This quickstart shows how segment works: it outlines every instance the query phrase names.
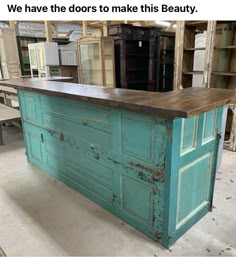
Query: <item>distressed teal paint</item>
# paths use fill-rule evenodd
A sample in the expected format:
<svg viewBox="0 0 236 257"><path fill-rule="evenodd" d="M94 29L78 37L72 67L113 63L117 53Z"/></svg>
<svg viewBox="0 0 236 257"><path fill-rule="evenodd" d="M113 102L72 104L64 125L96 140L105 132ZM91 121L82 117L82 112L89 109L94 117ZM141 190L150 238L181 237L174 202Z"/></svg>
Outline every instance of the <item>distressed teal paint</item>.
<svg viewBox="0 0 236 257"><path fill-rule="evenodd" d="M222 108L217 109L217 115L211 115L215 111L188 119L170 119L146 115L85 103L23 91L19 91L19 96L28 160L94 201L161 244L168 247L172 244L186 231L208 212L211 207L213 195L217 150L221 124ZM213 137L203 143L203 137L209 138L206 129ZM29 110L32 103L34 108Z"/></svg>

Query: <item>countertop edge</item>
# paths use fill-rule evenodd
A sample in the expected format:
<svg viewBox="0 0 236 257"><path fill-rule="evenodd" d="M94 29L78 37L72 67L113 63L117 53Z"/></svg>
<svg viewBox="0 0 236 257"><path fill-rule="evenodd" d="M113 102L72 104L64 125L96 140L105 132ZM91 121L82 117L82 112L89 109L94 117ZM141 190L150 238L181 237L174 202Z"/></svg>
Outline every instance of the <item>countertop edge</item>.
<svg viewBox="0 0 236 257"><path fill-rule="evenodd" d="M6 85L3 81L2 85L13 88L17 90L21 90L25 91L34 92L46 95L54 96L68 99L82 101L82 102L96 104L112 108L121 109L137 113L144 114L152 116L158 116L171 119L180 118L189 118L193 116L198 115L201 113L205 112L236 102L236 95L232 95L232 97L225 100L221 100L213 104L209 104L191 111L184 111L173 109L164 108L148 106L134 103L121 102L113 99L113 100L96 97L89 96L85 96L76 94L61 92L54 90L50 90L43 88L35 88L27 86L7 84ZM34 81L38 84L39 81Z"/></svg>

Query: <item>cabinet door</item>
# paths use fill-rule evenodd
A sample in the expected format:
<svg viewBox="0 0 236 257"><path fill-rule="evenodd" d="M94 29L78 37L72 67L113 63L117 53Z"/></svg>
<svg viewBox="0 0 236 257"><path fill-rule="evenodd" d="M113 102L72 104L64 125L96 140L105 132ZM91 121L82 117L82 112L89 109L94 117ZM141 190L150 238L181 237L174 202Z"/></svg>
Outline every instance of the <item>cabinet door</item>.
<svg viewBox="0 0 236 257"><path fill-rule="evenodd" d="M3 41L5 54L6 60L4 60L10 64L20 65L19 64L19 60L17 44L16 40L16 36L14 32L6 30L4 30L4 31L2 34Z"/></svg>
<svg viewBox="0 0 236 257"><path fill-rule="evenodd" d="M16 36L14 32L14 31L8 29L4 29L1 33L1 62L3 77L4 79L19 78L20 76L20 64L19 60L17 44L16 40Z"/></svg>
<svg viewBox="0 0 236 257"><path fill-rule="evenodd" d="M42 131L43 130L35 126L31 125L27 123L24 123L24 133L28 160L34 164L37 165L42 168L44 167L45 158L44 155L44 146L43 142L44 140L44 136Z"/></svg>
<svg viewBox="0 0 236 257"><path fill-rule="evenodd" d="M79 45L80 57L81 77L81 83L86 84L99 85L103 85L103 75L101 58L100 53L100 45L99 41L94 43L90 43L84 44Z"/></svg>
<svg viewBox="0 0 236 257"><path fill-rule="evenodd" d="M36 48L34 47L29 47L29 54L31 69L37 69L37 61Z"/></svg>
<svg viewBox="0 0 236 257"><path fill-rule="evenodd" d="M45 71L45 65L44 52L44 48L40 46L40 47L35 48L37 49L37 55L38 67L39 71Z"/></svg>

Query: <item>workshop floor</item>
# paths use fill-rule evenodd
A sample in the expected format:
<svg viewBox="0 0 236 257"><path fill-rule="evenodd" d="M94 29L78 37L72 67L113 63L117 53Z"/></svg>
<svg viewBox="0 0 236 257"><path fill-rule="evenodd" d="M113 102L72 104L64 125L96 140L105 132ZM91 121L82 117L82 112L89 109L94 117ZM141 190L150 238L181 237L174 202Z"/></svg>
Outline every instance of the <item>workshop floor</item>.
<svg viewBox="0 0 236 257"><path fill-rule="evenodd" d="M236 153L224 150L221 168L217 175L216 187L213 212L208 214L172 246L170 250L165 249L144 235L101 208L77 192L46 174L36 167L30 165L26 160L24 144L21 133L17 128L4 128L5 145L0 147L0 246L8 256L17 255L48 255L133 255L147 255L151 256L170 255L199 255L204 256L209 255L236 255Z"/></svg>

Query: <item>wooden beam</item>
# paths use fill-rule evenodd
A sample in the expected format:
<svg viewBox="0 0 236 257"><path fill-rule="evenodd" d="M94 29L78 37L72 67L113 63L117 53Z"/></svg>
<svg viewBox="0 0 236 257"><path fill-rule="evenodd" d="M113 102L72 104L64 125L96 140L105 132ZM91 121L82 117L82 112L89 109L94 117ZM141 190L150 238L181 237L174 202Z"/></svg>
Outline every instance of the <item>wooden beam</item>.
<svg viewBox="0 0 236 257"><path fill-rule="evenodd" d="M52 42L52 35L51 26L51 22L49 21L44 21L45 28L46 40L48 42Z"/></svg>
<svg viewBox="0 0 236 257"><path fill-rule="evenodd" d="M214 50L214 44L216 29L216 21L208 21L207 26L207 33L205 57L204 66L203 86L204 87L209 88L210 86L211 77L212 69L213 58Z"/></svg>
<svg viewBox="0 0 236 257"><path fill-rule="evenodd" d="M174 76L174 81L173 90L176 90L181 89L182 85L182 78L183 60L183 56L184 44L183 46L184 40L184 36L185 22L183 21L177 21L176 26L176 31L175 50L175 57Z"/></svg>
<svg viewBox="0 0 236 257"><path fill-rule="evenodd" d="M87 36L87 21L83 21L83 36Z"/></svg>
<svg viewBox="0 0 236 257"><path fill-rule="evenodd" d="M108 36L108 26L112 23L109 21L103 21L103 36Z"/></svg>
<svg viewBox="0 0 236 257"><path fill-rule="evenodd" d="M15 21L11 20L9 22L9 26L11 29L15 29L16 25Z"/></svg>

